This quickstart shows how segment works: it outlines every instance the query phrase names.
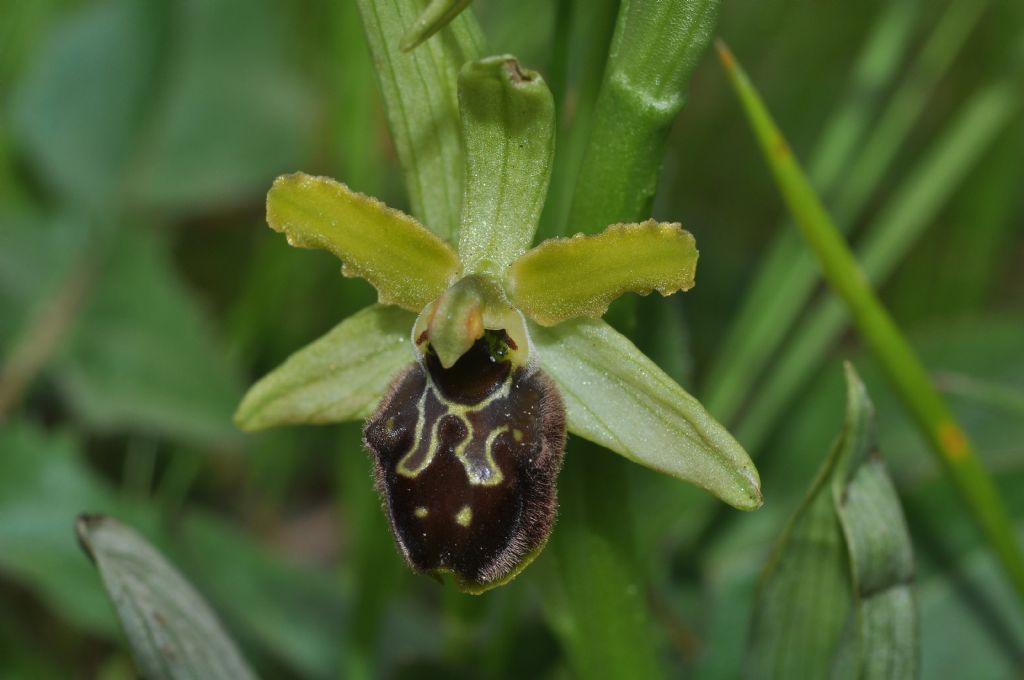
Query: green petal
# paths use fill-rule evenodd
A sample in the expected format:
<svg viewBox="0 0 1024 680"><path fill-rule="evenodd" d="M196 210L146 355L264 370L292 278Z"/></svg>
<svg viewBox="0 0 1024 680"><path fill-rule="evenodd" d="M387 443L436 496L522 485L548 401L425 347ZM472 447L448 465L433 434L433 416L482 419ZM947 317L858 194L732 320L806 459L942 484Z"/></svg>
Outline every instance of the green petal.
<svg viewBox="0 0 1024 680"><path fill-rule="evenodd" d="M169 680L188 677L231 680L244 680L257 678L210 607L174 566L135 531L108 517L100 515L81 515L76 523L76 530L80 544L96 565L119 618L141 675L152 680Z"/></svg>
<svg viewBox="0 0 1024 680"><path fill-rule="evenodd" d="M291 356L280 366L255 384L245 396L235 415L236 425L250 431L279 425L305 423L320 424L362 419L370 413L398 371L414 360L409 337L415 318L414 314L392 307L372 305L343 321L328 333Z"/></svg>
<svg viewBox="0 0 1024 680"><path fill-rule="evenodd" d="M698 254L693 236L676 223L660 223L649 220L640 224L612 225L599 235L552 239L544 242L518 259L511 265L508 278L509 291L515 305L541 325L551 326L572 318L602 316L611 302L627 291L646 295L655 289L664 296L693 287Z"/></svg>
<svg viewBox="0 0 1024 680"><path fill-rule="evenodd" d="M877 452L874 411L863 385L851 365L847 365L847 413L842 433L797 512L785 529L764 571L757 593L745 678L808 677L916 678L918 639L913 587L914 569L911 541L895 488Z"/></svg>
<svg viewBox="0 0 1024 680"><path fill-rule="evenodd" d="M354 192L333 179L297 173L278 177L267 196L267 221L273 229L286 234L289 244L298 247L327 249L343 261L342 272L347 276L366 278L377 290L381 304L392 304L417 312L446 289L458 272L459 262L456 253L443 241L409 216L388 207L376 199Z"/></svg>
<svg viewBox="0 0 1024 680"><path fill-rule="evenodd" d="M542 77L536 72L522 70L514 57L498 56L467 64L460 73L459 94L466 162L465 185L460 232L459 251L467 273L488 273L503 277L506 267L532 244L546 195L554 149L554 109L553 98Z"/></svg>
<svg viewBox="0 0 1024 680"><path fill-rule="evenodd" d="M465 9L469 6L472 0L433 0L419 16L414 24L403 36L400 48L404 51L410 51L442 29Z"/></svg>
<svg viewBox="0 0 1024 680"><path fill-rule="evenodd" d="M726 430L709 415L702 406L623 336L602 320L580 319L549 328L531 325L530 331L542 367L558 384L566 405L569 431L608 448L633 461L704 488L735 507L746 510L757 508L762 502L758 473L745 451Z"/></svg>

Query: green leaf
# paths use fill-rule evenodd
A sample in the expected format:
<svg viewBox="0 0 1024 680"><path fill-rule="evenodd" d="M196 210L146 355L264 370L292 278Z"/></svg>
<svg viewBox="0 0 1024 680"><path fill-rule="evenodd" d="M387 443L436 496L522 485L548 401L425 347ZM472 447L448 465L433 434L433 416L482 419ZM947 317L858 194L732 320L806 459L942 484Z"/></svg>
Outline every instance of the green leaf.
<svg viewBox="0 0 1024 680"><path fill-rule="evenodd" d="M570 431L616 452L633 461L704 488L735 507L749 511L762 503L758 473L744 450L723 427L712 418L699 403L638 350L631 342L601 320L574 320L549 329L532 324L530 331L543 368L556 382L565 401Z"/></svg>
<svg viewBox="0 0 1024 680"><path fill-rule="evenodd" d="M149 680L219 679L232 680L256 677L209 606L172 565L155 549L133 530L108 517L100 515L84 515L78 518L76 529L81 545L96 565L117 611L140 671Z"/></svg>
<svg viewBox="0 0 1024 680"><path fill-rule="evenodd" d="M519 258L511 265L508 278L511 297L516 306L538 323L549 327L575 317L601 317L611 302L628 291L646 295L655 289L664 296L693 287L698 254L693 236L677 223L659 223L649 220L640 224L612 225L599 235L552 239L544 242Z"/></svg>
<svg viewBox="0 0 1024 680"><path fill-rule="evenodd" d="M83 465L79 443L67 432L47 431L18 419L0 426L0 576L6 581L18 583L49 609L82 632L109 637L115 635L117 626L113 611L95 579L95 575L76 546L70 525L84 507L103 512L119 512L121 507L107 487Z"/></svg>
<svg viewBox="0 0 1024 680"><path fill-rule="evenodd" d="M420 0L359 0L358 4L380 84L397 153L403 168L413 214L438 235L451 242L456 241L462 195L463 163L456 84L459 71L463 64L478 58L483 51L483 38L470 10L464 11L442 30L440 39L430 40L412 52L401 52L399 39L415 22L422 9Z"/></svg>
<svg viewBox="0 0 1024 680"><path fill-rule="evenodd" d="M307 248L321 248L330 251L342 260L344 275L364 278L377 288L381 304L394 304L417 313L448 287L459 270L458 256L447 244L412 218L372 198L352 191L333 179L297 173L278 177L267 196L267 221L273 229L286 234L290 245Z"/></svg>
<svg viewBox="0 0 1024 680"><path fill-rule="evenodd" d="M765 569L757 595L746 669L747 678L806 677L897 678L915 677L918 656L917 619L912 585L914 568L910 538L896 491L877 452L874 409L855 370L847 363L847 412L843 431L803 503L787 527Z"/></svg>
<svg viewBox="0 0 1024 680"><path fill-rule="evenodd" d="M245 430L256 430L283 424L308 423L331 423L362 418L370 413L390 382L401 368L414 361L410 338L415 316L403 310L374 304L346 319L325 335L294 354L279 367L255 384L245 396L235 415L235 422Z"/></svg>
<svg viewBox="0 0 1024 680"><path fill-rule="evenodd" d="M417 19L415 23L403 36L400 46L403 51L410 51L442 29L471 4L472 0L431 0L430 4L426 7Z"/></svg>
<svg viewBox="0 0 1024 680"><path fill-rule="evenodd" d="M270 177L294 167L311 144L315 104L307 84L288 62L291 55L283 9L270 1L222 0L184 3L180 8L115 0L89 6L75 13L52 33L16 90L12 119L19 141L50 183L63 194L100 211L124 197L161 207L236 202L252 197Z"/></svg>
<svg viewBox="0 0 1024 680"><path fill-rule="evenodd" d="M132 155L142 121L142 103L150 94L155 71L161 9L154 5L117 0L87 7L73 14L51 33L14 93L11 123L20 143L48 182L65 196L91 207L102 208L118 189Z"/></svg>
<svg viewBox="0 0 1024 680"><path fill-rule="evenodd" d="M179 282L166 244L147 231L128 227L122 229L98 275L91 295L52 366L57 383L79 417L98 429L150 430L206 444L224 444L238 436L231 423L231 413L241 391L241 380L190 292Z"/></svg>
<svg viewBox="0 0 1024 680"><path fill-rule="evenodd" d="M621 4L603 82L596 106L591 134L578 178L568 221L569 228L595 233L610 224L636 221L647 217L657 186L666 141L672 122L685 102L685 91L694 68L710 41L718 11L719 0L624 0Z"/></svg>
<svg viewBox="0 0 1024 680"><path fill-rule="evenodd" d="M192 576L197 588L208 595L211 603L221 615L225 623L248 648L273 657L292 669L296 677L323 678L335 675L345 652L339 648L340 630L351 618L346 594L338 583L337 572L328 565L299 565L293 554L284 553L278 545L262 543L234 519L196 511L194 507L188 512L187 520L173 535L173 556L184 571ZM364 458L357 449L342 451L356 458ZM358 480L366 485L369 474Z"/></svg>
<svg viewBox="0 0 1024 680"><path fill-rule="evenodd" d="M295 34L288 7L272 0L189 0L174 8L173 17L166 25L173 26L173 36L162 52L158 104L148 108L151 114L130 179L133 198L158 207L201 207L243 204L262 194L271 178L300 166L303 159L308 158L317 126L317 109L310 82L308 64L299 65L292 39Z"/></svg>
<svg viewBox="0 0 1024 680"><path fill-rule="evenodd" d="M465 186L459 240L459 252L467 272L502 275L509 264L529 247L536 232L550 177L555 138L554 101L543 79L537 72L522 69L513 56L495 56L464 66L459 79L459 96L466 158Z"/></svg>
<svg viewBox="0 0 1024 680"><path fill-rule="evenodd" d="M44 429L15 419L0 430L0 578L30 593L47 610L81 632L111 641L119 637L116 614L92 566L83 558L70 526L84 509L129 518L135 527L157 528L156 507L122 498L86 465L81 444L69 433ZM326 677L338 669L338 626L347 616L346 601L333 573L292 564L278 550L259 544L235 525L193 507L163 535L146 530L167 551L211 598L230 626L255 649L295 670L301 677Z"/></svg>
<svg viewBox="0 0 1024 680"><path fill-rule="evenodd" d="M57 296L59 288L74 265L76 256L87 250L92 231L87 221L72 213L49 215L26 209L13 209L0 211L0 223L4 224L0 232L0 344L9 349L15 344L18 335L46 303Z"/></svg>

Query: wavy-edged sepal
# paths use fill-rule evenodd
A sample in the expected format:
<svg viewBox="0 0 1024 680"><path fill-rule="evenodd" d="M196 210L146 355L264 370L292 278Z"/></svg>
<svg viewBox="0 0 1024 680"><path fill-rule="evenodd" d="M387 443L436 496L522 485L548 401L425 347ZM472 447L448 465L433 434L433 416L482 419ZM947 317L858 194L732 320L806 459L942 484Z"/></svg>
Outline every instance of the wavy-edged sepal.
<svg viewBox="0 0 1024 680"><path fill-rule="evenodd" d="M494 361L481 340L450 369L444 369L433 354L407 368L394 382L364 430L364 441L374 460L377 485L398 546L412 570L431 574L452 573L460 590L477 594L506 582L519 573L542 549L554 523L557 504L555 479L561 467L565 440L565 412L557 387L542 371Z"/></svg>
<svg viewBox="0 0 1024 680"><path fill-rule="evenodd" d="M548 329L531 323L530 333L542 367L557 384L565 401L570 431L639 463L706 489L736 508L751 511L762 504L758 472L743 447L697 401L622 335L602 320L578 319Z"/></svg>
<svg viewBox="0 0 1024 680"><path fill-rule="evenodd" d="M641 223L611 225L599 234L590 236L579 234L570 238L548 239L512 262L507 275L510 294L514 304L533 320L545 326L552 326L572 318L585 317L600 318L612 302L624 293L633 292L646 295L655 290L663 296L693 288L698 255L694 237L677 223L664 223L648 220Z"/></svg>
<svg viewBox="0 0 1024 680"><path fill-rule="evenodd" d="M416 317L407 311L389 306L371 305L346 319L326 334L293 354L282 364L251 387L240 404L234 418L239 428L249 431L290 424L323 424L362 419L371 413L392 380L414 357L408 334Z"/></svg>
<svg viewBox="0 0 1024 680"><path fill-rule="evenodd" d="M364 278L376 288L381 304L392 304L417 312L443 292L453 280L460 267L458 256L448 244L413 218L371 197L352 191L345 185L331 178L295 173L277 178L267 196L267 221L274 230L285 234L291 246L328 250L343 261L342 272L347 276Z"/></svg>

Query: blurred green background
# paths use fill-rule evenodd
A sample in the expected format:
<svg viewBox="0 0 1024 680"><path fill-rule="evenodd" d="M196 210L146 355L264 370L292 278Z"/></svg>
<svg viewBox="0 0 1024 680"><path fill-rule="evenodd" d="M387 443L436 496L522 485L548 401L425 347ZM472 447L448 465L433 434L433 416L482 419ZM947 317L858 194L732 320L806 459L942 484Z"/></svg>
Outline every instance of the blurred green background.
<svg viewBox="0 0 1024 680"><path fill-rule="evenodd" d="M75 544L72 526L78 512L107 512L142 531L165 551L211 601L264 677L563 677L570 663L559 642L570 625L552 546L514 583L476 599L409 573L393 545L374 492L358 426L284 429L251 436L236 432L230 417L246 385L375 297L364 282L342 278L330 254L293 250L263 222L263 198L275 175L296 170L333 176L400 209L407 205L356 6L351 0L0 1L0 586L0 678L132 677L112 608L94 569ZM841 191L859 146L838 157L819 147L824 130L860 105L871 130L890 101L921 109L846 221L854 244L877 223L923 220L919 234L888 246L893 270L880 277L882 296L949 397L1024 529L1024 49L1024 11L1019 3L905 2L905 30L888 41L888 66L873 89L859 91L852 75L865 44L888 20L889 2L725 1L718 30L746 65L799 156L834 163ZM690 677L735 678L745 639L756 575L840 427L843 411L842 358L855 361L878 407L882 449L901 494L916 545L923 677L1008 677L1024 663L1024 617L930 455L854 334L847 331L820 356L805 356L810 375L773 403L758 426L744 421L773 386L772 360L764 374L738 376L750 393L725 420L758 458L766 505L749 516L730 510L682 484L629 465L632 504L626 517L636 542L635 585L649 604L667 670ZM714 391L720 351L767 248L786 226L782 205L723 74L709 53L693 77L688 102L671 135L654 217L684 222L702 250L696 289L684 295L643 301L638 325L645 348L700 398ZM562 97L559 114L571 129L578 84L604 48L583 29L611 0L477 1L491 53L511 52L544 75ZM820 289L802 315L808 319L828 296ZM800 347L799 324L783 347ZM920 54L935 80L922 83ZM548 218L562 209L555 194Z"/></svg>

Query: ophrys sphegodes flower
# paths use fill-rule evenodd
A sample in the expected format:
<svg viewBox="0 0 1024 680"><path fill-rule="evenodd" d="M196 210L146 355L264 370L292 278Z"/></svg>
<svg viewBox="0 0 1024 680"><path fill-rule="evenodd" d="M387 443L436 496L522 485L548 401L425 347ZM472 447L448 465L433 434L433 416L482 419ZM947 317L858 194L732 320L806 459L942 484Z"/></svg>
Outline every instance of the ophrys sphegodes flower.
<svg viewBox="0 0 1024 680"><path fill-rule="evenodd" d="M598 235L547 240L530 250L547 188L554 142L553 103L544 81L509 57L493 57L466 65L459 82L465 158L464 199L456 249L412 218L333 180L299 173L278 178L267 197L268 223L296 246L328 249L342 259L344 275L363 277L378 289L379 303L362 310L292 357L251 389L236 414L240 426L253 429L288 423L328 423L367 417L363 440L373 456L381 499L401 552L415 571L452 574L461 589L478 593L513 578L541 550L551 530L556 510L556 476L561 465L566 429L647 466L704 487L736 507L751 509L761 504L758 475L745 452L703 407L624 337L599 318L611 302L625 292L670 294L693 286L697 255L693 237L676 223L614 224Z"/></svg>

